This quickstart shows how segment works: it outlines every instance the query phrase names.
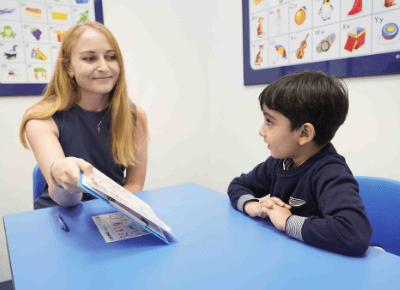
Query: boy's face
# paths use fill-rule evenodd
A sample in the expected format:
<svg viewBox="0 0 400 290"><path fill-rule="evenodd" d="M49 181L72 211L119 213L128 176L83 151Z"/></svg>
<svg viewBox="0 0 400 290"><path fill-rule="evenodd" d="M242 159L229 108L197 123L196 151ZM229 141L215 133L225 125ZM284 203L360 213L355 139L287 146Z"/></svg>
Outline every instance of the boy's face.
<svg viewBox="0 0 400 290"><path fill-rule="evenodd" d="M289 119L280 113L274 110L270 110L264 103L262 110L264 117L264 121L259 131L259 135L264 138L264 142L268 144L268 148L271 152L271 156L277 159L291 158L295 159L299 157L300 152L300 148L299 139L301 134L300 130L291 131L291 125Z"/></svg>

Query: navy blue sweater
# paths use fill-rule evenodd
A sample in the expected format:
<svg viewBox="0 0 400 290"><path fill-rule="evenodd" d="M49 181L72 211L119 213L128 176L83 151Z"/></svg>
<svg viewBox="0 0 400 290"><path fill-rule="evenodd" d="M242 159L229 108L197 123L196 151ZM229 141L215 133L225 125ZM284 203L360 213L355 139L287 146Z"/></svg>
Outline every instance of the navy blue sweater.
<svg viewBox="0 0 400 290"><path fill-rule="evenodd" d="M364 206L360 197L358 184L342 156L337 153L333 145L329 142L322 150L298 167L287 170L283 169L283 159L277 159L270 157L247 174L243 174L232 181L228 188L228 194L233 207L241 211L247 201L256 200L268 195L278 197L284 202L292 206L291 212L292 216L288 218L285 229L287 234L310 245L331 251L347 255L359 256L365 253L369 245L372 232L372 228L366 215Z"/></svg>

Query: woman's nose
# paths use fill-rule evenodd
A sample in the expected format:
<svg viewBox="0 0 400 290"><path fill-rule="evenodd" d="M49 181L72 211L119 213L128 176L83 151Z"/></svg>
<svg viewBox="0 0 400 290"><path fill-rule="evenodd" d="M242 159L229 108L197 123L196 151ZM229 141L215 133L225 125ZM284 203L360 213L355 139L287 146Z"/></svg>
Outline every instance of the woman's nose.
<svg viewBox="0 0 400 290"><path fill-rule="evenodd" d="M98 71L104 71L108 69L108 67L106 61L103 57L100 57L99 60L98 67Z"/></svg>

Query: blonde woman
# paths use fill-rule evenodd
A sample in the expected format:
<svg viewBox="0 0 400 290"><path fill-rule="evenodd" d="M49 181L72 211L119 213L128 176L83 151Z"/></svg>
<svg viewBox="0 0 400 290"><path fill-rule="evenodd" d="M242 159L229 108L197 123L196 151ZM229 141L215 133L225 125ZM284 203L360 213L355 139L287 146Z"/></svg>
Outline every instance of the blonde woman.
<svg viewBox="0 0 400 290"><path fill-rule="evenodd" d="M122 55L116 40L108 29L100 23L87 21L71 27L64 36L53 76L42 99L25 113L20 129L20 138L23 145L28 148L26 137L48 185L43 193L34 203L35 209L60 205L66 207L78 205L82 201L93 199L91 195L81 190L77 185L80 170L89 178L93 178L92 165L98 169L131 192L137 192L143 189L146 175L148 138L146 116L143 110L131 102L128 96Z"/></svg>

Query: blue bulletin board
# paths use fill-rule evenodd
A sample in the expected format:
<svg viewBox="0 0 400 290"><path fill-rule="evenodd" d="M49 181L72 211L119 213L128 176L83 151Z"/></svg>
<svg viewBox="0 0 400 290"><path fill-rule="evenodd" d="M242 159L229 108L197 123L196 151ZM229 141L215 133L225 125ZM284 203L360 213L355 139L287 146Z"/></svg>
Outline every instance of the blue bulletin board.
<svg viewBox="0 0 400 290"><path fill-rule="evenodd" d="M400 73L400 0L394 0L242 0L243 12L244 83L248 85L269 83L279 77L295 71L307 69L320 70L324 71L328 74L346 77Z"/></svg>
<svg viewBox="0 0 400 290"><path fill-rule="evenodd" d="M29 1L15 0L2 1L0 3L0 96L37 95L42 95L52 76L62 38L67 29L77 23L89 20L103 23L102 0L33 0Z"/></svg>

